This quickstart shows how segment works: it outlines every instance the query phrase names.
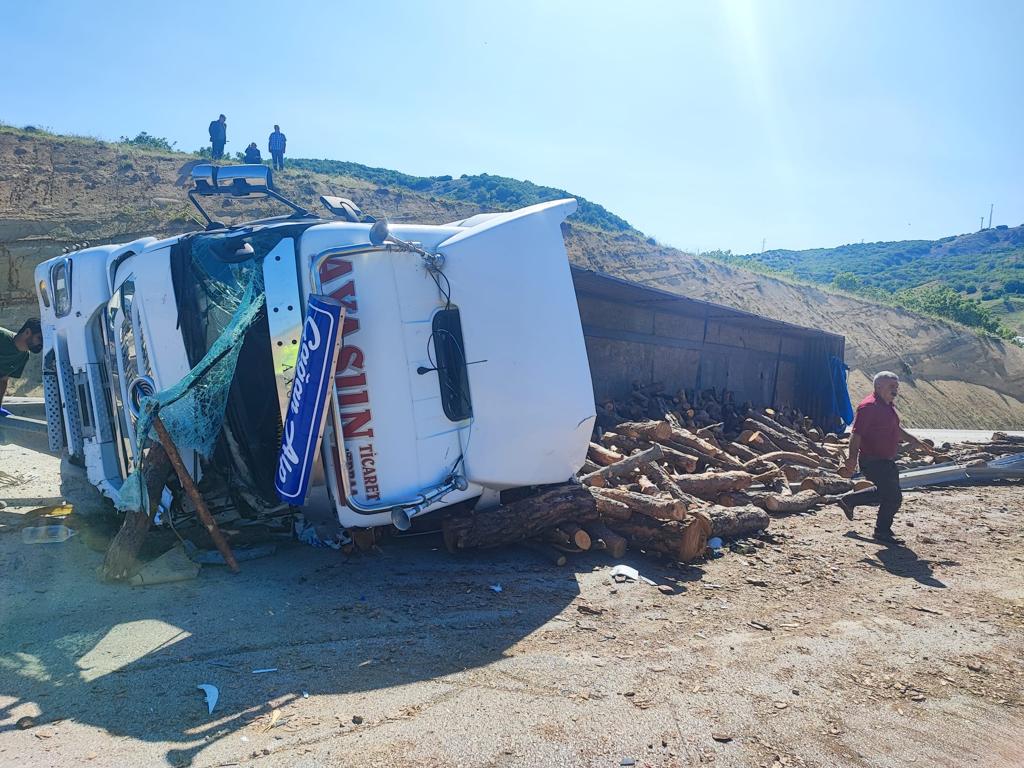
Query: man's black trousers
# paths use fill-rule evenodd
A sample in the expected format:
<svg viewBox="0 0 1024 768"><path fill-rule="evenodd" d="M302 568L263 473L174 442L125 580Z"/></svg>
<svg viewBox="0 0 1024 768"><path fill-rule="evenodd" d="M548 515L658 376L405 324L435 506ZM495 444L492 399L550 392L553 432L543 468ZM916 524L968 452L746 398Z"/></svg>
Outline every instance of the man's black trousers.
<svg viewBox="0 0 1024 768"><path fill-rule="evenodd" d="M212 155L213 159L222 159L225 145L225 141L218 141L214 140L212 143Z"/></svg>
<svg viewBox="0 0 1024 768"><path fill-rule="evenodd" d="M891 533L891 528L895 515L902 503L902 494L899 482L899 471L894 460L861 459L860 468L865 477L874 484L875 488L846 494L842 497L851 507L862 506L879 506L875 529L875 533Z"/></svg>
<svg viewBox="0 0 1024 768"><path fill-rule="evenodd" d="M284 165L284 150L271 150L273 165L273 169L283 169Z"/></svg>

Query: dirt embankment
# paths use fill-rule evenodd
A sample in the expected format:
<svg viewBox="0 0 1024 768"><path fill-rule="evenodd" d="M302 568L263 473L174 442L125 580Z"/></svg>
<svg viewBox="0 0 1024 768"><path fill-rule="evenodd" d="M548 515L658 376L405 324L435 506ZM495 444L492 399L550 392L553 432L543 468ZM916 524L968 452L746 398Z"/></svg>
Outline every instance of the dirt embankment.
<svg viewBox="0 0 1024 768"><path fill-rule="evenodd" d="M853 368L850 391L856 400L868 391L865 381L876 370L893 369L905 377L903 411L909 424L938 428L1024 428L1024 350L1003 342L982 338L973 332L899 310L737 269L669 248L654 245L632 233L613 234L573 223L567 229L567 241L573 262L691 296L791 322L845 334L847 360ZM125 242L146 235L165 236L198 228L198 221L184 194L194 157L183 154L152 152L87 140L0 128L0 325L15 327L26 314L34 313L33 270L37 263L85 240L92 243ZM437 223L456 220L481 211L472 205L374 185L355 178L288 169L274 178L285 195L314 207L319 194L351 196L365 211L395 219ZM251 209L237 203L219 211L226 218L244 218ZM39 379L29 377L12 388L17 395L36 392Z"/></svg>

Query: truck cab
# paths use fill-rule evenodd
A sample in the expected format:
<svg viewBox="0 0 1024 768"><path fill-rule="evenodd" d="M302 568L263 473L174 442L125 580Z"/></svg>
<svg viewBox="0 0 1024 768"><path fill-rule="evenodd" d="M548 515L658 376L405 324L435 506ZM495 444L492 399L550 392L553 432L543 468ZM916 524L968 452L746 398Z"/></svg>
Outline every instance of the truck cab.
<svg viewBox="0 0 1024 768"><path fill-rule="evenodd" d="M136 426L145 400L184 381L225 330L244 290L242 274L257 275L264 305L242 340L215 451L182 451L193 476L214 471L225 477L245 508L257 514L279 512L285 505L273 490L310 296L329 298L343 309L340 342L305 506L329 506L344 527L407 526L411 518L458 502L489 504L505 489L567 481L583 463L595 417L592 386L578 310L560 224L577 206L571 198L439 225L373 223L345 207L341 220L315 217L288 200L292 215L227 227L210 219L206 231L161 240L151 238L71 252L38 265L36 279L44 336L44 385L51 445L83 460L91 482L115 501L142 448ZM192 196L277 196L269 170L262 166L196 167Z"/></svg>

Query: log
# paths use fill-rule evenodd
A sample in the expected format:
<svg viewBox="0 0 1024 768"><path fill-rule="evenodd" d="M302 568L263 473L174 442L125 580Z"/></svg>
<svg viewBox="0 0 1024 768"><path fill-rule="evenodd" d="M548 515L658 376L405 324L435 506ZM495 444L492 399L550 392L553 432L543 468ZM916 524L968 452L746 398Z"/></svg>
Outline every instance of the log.
<svg viewBox="0 0 1024 768"><path fill-rule="evenodd" d="M623 459L613 464L604 467L600 470L582 477L581 482L586 485L595 485L594 478L608 479L614 477L620 477L645 463L661 459L664 455L660 446L654 444L651 448Z"/></svg>
<svg viewBox="0 0 1024 768"><path fill-rule="evenodd" d="M150 527L152 516L158 508L164 486L172 470L172 465L162 445L154 444L147 452L144 462L146 487L145 491L148 502L147 511L131 512L126 513L121 527L109 545L105 555L101 573L105 580L115 581L129 578L139 569L138 556Z"/></svg>
<svg viewBox="0 0 1024 768"><path fill-rule="evenodd" d="M819 494L811 490L805 490L793 495L787 496L779 494L765 494L763 498L764 508L770 512L781 513L787 513L804 512L825 501Z"/></svg>
<svg viewBox="0 0 1024 768"><path fill-rule="evenodd" d="M668 494L673 498L686 502L689 506L694 501L693 497L687 495L680 489L671 476L658 462L653 462L641 468L642 475L659 490Z"/></svg>
<svg viewBox="0 0 1024 768"><path fill-rule="evenodd" d="M717 445L717 436L721 434L724 425L721 421L713 424L700 428L694 432L696 436L709 441L716 445Z"/></svg>
<svg viewBox="0 0 1024 768"><path fill-rule="evenodd" d="M753 503L752 496L744 492L725 492L718 495L714 502L719 506L728 508L735 507L739 507Z"/></svg>
<svg viewBox="0 0 1024 768"><path fill-rule="evenodd" d="M569 537L573 545L584 551L589 550L592 545L592 541L589 535L581 526L574 522L567 522L560 525L557 529Z"/></svg>
<svg viewBox="0 0 1024 768"><path fill-rule="evenodd" d="M606 432L601 438L601 442L608 448L625 456L635 451L648 449L651 445L650 441L631 438L614 432Z"/></svg>
<svg viewBox="0 0 1024 768"><path fill-rule="evenodd" d="M631 520L611 523L613 530L626 538L631 545L648 550L663 553L680 562L688 562L702 555L706 548L711 528L710 520L706 514L696 511L681 521L669 521L657 520L641 514L634 514Z"/></svg>
<svg viewBox="0 0 1024 768"><path fill-rule="evenodd" d="M588 458L595 463L603 467L611 465L625 458L623 454L616 452L596 443L591 442L588 451Z"/></svg>
<svg viewBox="0 0 1024 768"><path fill-rule="evenodd" d="M800 485L800 491L812 490L821 495L830 495L842 493L852 490L854 485L851 480L835 475L826 475L818 477L809 477L803 480Z"/></svg>
<svg viewBox="0 0 1024 768"><path fill-rule="evenodd" d="M588 459L585 459L582 467L577 471L576 475L584 475L589 474L600 469L602 467Z"/></svg>
<svg viewBox="0 0 1024 768"><path fill-rule="evenodd" d="M642 494L655 496L660 492L660 490L657 484L644 474L646 467L641 469L641 473L638 479L639 490ZM648 467L653 465L648 464Z"/></svg>
<svg viewBox="0 0 1024 768"><path fill-rule="evenodd" d="M739 436L738 441L754 450L760 454L771 452L776 452L781 449L759 430L746 430Z"/></svg>
<svg viewBox="0 0 1024 768"><path fill-rule="evenodd" d="M537 553L556 566L561 567L567 564L568 559L566 555L553 547L545 543L533 540L526 540L519 543L523 546Z"/></svg>
<svg viewBox="0 0 1024 768"><path fill-rule="evenodd" d="M762 461L783 462L787 462L814 468L821 468L821 461L804 453L799 453L788 451L773 451L759 456L758 459Z"/></svg>
<svg viewBox="0 0 1024 768"><path fill-rule="evenodd" d="M809 440L803 435L781 424L767 416L751 412L743 424L744 428L759 430L773 441L780 449L798 453L828 456L827 452L820 446Z"/></svg>
<svg viewBox="0 0 1024 768"><path fill-rule="evenodd" d="M623 557L626 551L628 542L624 537L616 533L603 524L595 522L586 524L584 528L591 538L593 549L606 551L612 557L616 559Z"/></svg>
<svg viewBox="0 0 1024 768"><path fill-rule="evenodd" d="M751 535L767 528L770 523L769 515L762 509L756 506L748 504L743 506L726 507L715 505L701 510L708 514L711 524L711 535L726 538L732 538Z"/></svg>
<svg viewBox="0 0 1024 768"><path fill-rule="evenodd" d="M643 438L651 441L658 442L670 439L673 434L672 425L667 421L645 421L643 422L624 422L616 426L616 431L628 437L636 439Z"/></svg>
<svg viewBox="0 0 1024 768"><path fill-rule="evenodd" d="M749 462L757 459L760 455L748 447L738 442L730 442L725 448L726 451L737 457L742 461Z"/></svg>
<svg viewBox="0 0 1024 768"><path fill-rule="evenodd" d="M671 477L683 492L708 500L713 500L721 493L731 491L740 491L749 487L753 481L753 476L747 472L737 471L726 471L724 472L708 472L700 474L684 475L675 475Z"/></svg>
<svg viewBox="0 0 1024 768"><path fill-rule="evenodd" d="M592 493L597 510L601 517L607 519L613 519L626 520L631 516L632 510L625 504L616 500Z"/></svg>
<svg viewBox="0 0 1024 768"><path fill-rule="evenodd" d="M742 462L715 445L684 429L673 428L671 432L672 441L703 456L712 458L724 464L742 470Z"/></svg>
<svg viewBox="0 0 1024 768"><path fill-rule="evenodd" d="M874 488L874 484L870 480L864 479L860 479L853 482L853 488L854 491L866 490L872 488Z"/></svg>
<svg viewBox="0 0 1024 768"><path fill-rule="evenodd" d="M681 520L687 517L687 504L683 501L675 499L664 499L617 488L594 489L594 495L623 503L634 513L640 513L659 520ZM616 523L609 520L608 525L614 528Z"/></svg>
<svg viewBox="0 0 1024 768"><path fill-rule="evenodd" d="M599 511L594 496L587 488L572 484L565 484L550 488L539 494L487 511L453 515L442 520L442 529L446 546L451 552L474 547L490 547L517 542L539 536L545 531L568 521L580 523L605 519L610 515Z"/></svg>
<svg viewBox="0 0 1024 768"><path fill-rule="evenodd" d="M700 460L699 457L676 449L668 446L662 445L663 456L664 460L680 473L691 473L695 471Z"/></svg>

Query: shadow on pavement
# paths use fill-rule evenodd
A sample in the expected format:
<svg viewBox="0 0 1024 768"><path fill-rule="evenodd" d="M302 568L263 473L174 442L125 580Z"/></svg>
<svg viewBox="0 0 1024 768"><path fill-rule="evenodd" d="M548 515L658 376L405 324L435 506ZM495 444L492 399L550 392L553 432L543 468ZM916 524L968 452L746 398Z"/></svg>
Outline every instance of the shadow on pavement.
<svg viewBox="0 0 1024 768"><path fill-rule="evenodd" d="M883 569L897 576L914 579L921 584L936 588L946 588L946 584L934 576L933 567L936 562L920 558L915 551L905 544L901 545L880 545L877 554L877 561L871 558L863 558L859 561L874 567ZM849 532L843 535L849 538L870 543L877 544L872 538L863 536L854 532ZM943 561L942 565L959 565L953 561Z"/></svg>

